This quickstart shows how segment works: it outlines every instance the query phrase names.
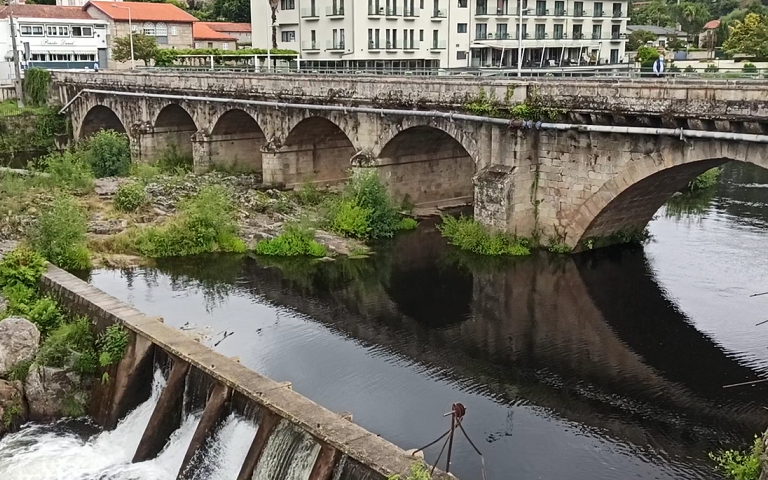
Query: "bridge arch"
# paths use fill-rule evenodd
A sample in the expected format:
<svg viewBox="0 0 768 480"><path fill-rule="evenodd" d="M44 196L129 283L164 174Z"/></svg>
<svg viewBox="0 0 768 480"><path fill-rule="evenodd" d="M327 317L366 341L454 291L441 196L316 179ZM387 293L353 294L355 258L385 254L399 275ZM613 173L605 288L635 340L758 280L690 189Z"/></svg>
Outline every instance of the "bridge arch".
<svg viewBox="0 0 768 480"><path fill-rule="evenodd" d="M676 192L680 191L692 180L706 171L732 161L749 162L768 169L768 144L715 140L694 140L692 144L674 139L660 139L661 148L656 149L654 153L626 162L613 178L606 182L577 209L572 221L566 226L566 242L577 250L586 249L588 239L605 237L622 232L638 232L644 229L662 205Z"/></svg>
<svg viewBox="0 0 768 480"><path fill-rule="evenodd" d="M306 181L328 184L343 182L348 178L348 171L350 167L350 161L355 155L357 150L346 132L335 122L327 118L319 116L310 116L299 121L289 132L282 144L281 153L292 159L296 174L294 178L296 184Z"/></svg>
<svg viewBox="0 0 768 480"><path fill-rule="evenodd" d="M87 112L81 123L78 140L81 140L89 137L101 130L113 130L122 133L128 133L122 121L116 113L109 107L102 105L95 105Z"/></svg>
<svg viewBox="0 0 768 480"><path fill-rule="evenodd" d="M210 147L210 161L212 166L230 169L258 172L262 172L262 148L267 142L265 134L258 122L252 115L243 110L234 108L226 111L215 120L209 137Z"/></svg>
<svg viewBox="0 0 768 480"><path fill-rule="evenodd" d="M459 139L466 140L458 128L451 127L450 131L430 125L417 125L400 130L385 143L379 152L376 167L380 169L380 175L394 195L399 198L407 197L416 205L458 205L472 202L474 189L473 180L476 164L475 159Z"/></svg>
<svg viewBox="0 0 768 480"><path fill-rule="evenodd" d="M171 103L163 107L158 113L153 125L153 148L155 155L174 154L186 159L191 165L192 159L192 137L198 130L197 126L191 114L181 106L175 103Z"/></svg>

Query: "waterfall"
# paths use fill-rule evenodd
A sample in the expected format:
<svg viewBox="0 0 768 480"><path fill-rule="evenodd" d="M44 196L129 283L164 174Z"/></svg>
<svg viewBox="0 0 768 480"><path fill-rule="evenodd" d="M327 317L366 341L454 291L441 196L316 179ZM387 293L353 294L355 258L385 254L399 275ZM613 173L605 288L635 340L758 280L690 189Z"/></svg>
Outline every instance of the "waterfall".
<svg viewBox="0 0 768 480"><path fill-rule="evenodd" d="M304 432L298 429L286 420L281 420L269 439L253 475L253 480L307 480L310 474L320 450L320 445Z"/></svg>
<svg viewBox="0 0 768 480"><path fill-rule="evenodd" d="M165 384L162 372L158 369L155 374L150 398L123 418L115 430L84 437L72 424L77 424L82 432L83 423L65 420L50 424L30 424L18 432L7 436L0 441L0 480L175 480L179 469L200 418L200 413L187 415L179 428L175 431L158 457L152 460L135 464L130 463ZM207 446L200 463L205 466L205 473L195 479L218 480L236 478L256 430L253 423L238 416L230 415Z"/></svg>

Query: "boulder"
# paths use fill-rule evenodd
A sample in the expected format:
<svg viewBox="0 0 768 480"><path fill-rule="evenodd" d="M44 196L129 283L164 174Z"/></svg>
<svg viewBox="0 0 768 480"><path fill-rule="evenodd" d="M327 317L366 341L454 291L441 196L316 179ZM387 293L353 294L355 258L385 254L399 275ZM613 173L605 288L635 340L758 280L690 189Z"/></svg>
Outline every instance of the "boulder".
<svg viewBox="0 0 768 480"><path fill-rule="evenodd" d="M17 430L20 426L26 420L28 412L24 399L21 382L13 382L0 380L0 437L9 432Z"/></svg>
<svg viewBox="0 0 768 480"><path fill-rule="evenodd" d="M29 409L29 418L34 421L48 421L73 414L72 407L78 404L82 407L86 407L89 402L89 387L84 385L82 377L77 373L67 369L50 367L43 367L33 364L30 368L29 374L24 385L25 394Z"/></svg>
<svg viewBox="0 0 768 480"><path fill-rule="evenodd" d="M10 317L0 321L0 376L6 375L11 368L18 363L23 361L32 360L38 351L40 340L40 333L37 327L31 322L23 318L17 317Z"/></svg>

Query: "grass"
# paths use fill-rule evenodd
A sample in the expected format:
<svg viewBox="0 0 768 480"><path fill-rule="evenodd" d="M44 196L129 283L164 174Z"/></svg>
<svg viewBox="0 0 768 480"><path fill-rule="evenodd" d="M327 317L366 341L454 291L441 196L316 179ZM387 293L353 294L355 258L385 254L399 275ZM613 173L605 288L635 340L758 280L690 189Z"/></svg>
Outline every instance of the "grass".
<svg viewBox="0 0 768 480"><path fill-rule="evenodd" d="M502 255L521 256L530 254L530 246L526 240L501 232L492 232L475 220L464 216L456 217L441 215L442 223L438 227L443 237L447 238L449 243L458 247L463 250L482 255L498 256Z"/></svg>
<svg viewBox="0 0 768 480"><path fill-rule="evenodd" d="M725 450L709 454L710 458L715 461L718 469L729 478L736 480L758 480L762 471L760 459L764 449L761 437L756 437L750 449L745 451L729 450Z"/></svg>
<svg viewBox="0 0 768 480"><path fill-rule="evenodd" d="M87 221L84 211L71 196L61 195L54 200L53 205L41 213L37 224L28 234L31 246L53 264L65 269L80 270L89 268L91 264L87 244Z"/></svg>
<svg viewBox="0 0 768 480"><path fill-rule="evenodd" d="M4 117L15 116L25 114L45 114L50 110L44 106L34 106L26 105L22 108L19 108L16 100L6 100L0 103L0 117Z"/></svg>
<svg viewBox="0 0 768 480"><path fill-rule="evenodd" d="M327 255L327 251L325 247L314 240L314 233L311 229L294 224L288 224L280 235L272 239L259 241L256 246L256 253L260 255L288 257L304 256L317 257L323 257Z"/></svg>

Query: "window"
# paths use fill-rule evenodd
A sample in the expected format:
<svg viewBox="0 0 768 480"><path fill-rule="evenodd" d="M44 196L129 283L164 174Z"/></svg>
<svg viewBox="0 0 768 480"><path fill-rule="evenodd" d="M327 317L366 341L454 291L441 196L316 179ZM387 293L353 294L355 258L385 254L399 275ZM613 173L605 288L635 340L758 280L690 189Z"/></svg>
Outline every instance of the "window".
<svg viewBox="0 0 768 480"><path fill-rule="evenodd" d="M178 35L178 31L177 26L171 26L170 29L170 35L172 36L176 36Z"/></svg>
<svg viewBox="0 0 768 480"><path fill-rule="evenodd" d="M457 24L457 33L467 33L467 24L465 23L461 23Z"/></svg>
<svg viewBox="0 0 768 480"><path fill-rule="evenodd" d="M424 6L424 2L425 4L424 0L420 0L420 9L424 9L425 8Z"/></svg>
<svg viewBox="0 0 768 480"><path fill-rule="evenodd" d="M131 31L133 32L137 32L139 29L138 25L134 23L131 26Z"/></svg>
<svg viewBox="0 0 768 480"><path fill-rule="evenodd" d="M20 34L23 36L27 36L32 35L32 26L27 25L24 25L20 26Z"/></svg>
<svg viewBox="0 0 768 480"><path fill-rule="evenodd" d="M67 26L47 26L46 30L47 32L47 36L56 37L69 36L69 30Z"/></svg>
<svg viewBox="0 0 768 480"><path fill-rule="evenodd" d="M535 39L542 39L546 38L545 28L545 24L536 24L535 27Z"/></svg>
<svg viewBox="0 0 768 480"><path fill-rule="evenodd" d="M457 60L465 60L467 57L467 52L465 51L457 51Z"/></svg>
<svg viewBox="0 0 768 480"><path fill-rule="evenodd" d="M467 8L468 4L468 0L458 0L458 8ZM465 53L464 54L466 58L466 52L457 52L457 54L461 53Z"/></svg>
<svg viewBox="0 0 768 480"><path fill-rule="evenodd" d="M477 23L476 26L476 33L475 38L478 40L487 38L487 24L485 23Z"/></svg>
<svg viewBox="0 0 768 480"><path fill-rule="evenodd" d="M209 49L213 49L213 42L208 42L207 47Z"/></svg>
<svg viewBox="0 0 768 480"><path fill-rule="evenodd" d="M573 25L572 36L573 39L582 39L583 35L582 25L580 24L578 25Z"/></svg>
<svg viewBox="0 0 768 480"><path fill-rule="evenodd" d="M564 27L562 24L558 24L554 25L554 39L559 40L559 39L563 39Z"/></svg>
<svg viewBox="0 0 768 480"><path fill-rule="evenodd" d="M546 3L548 2L540 0L537 0L536 5L536 12L535 12L537 16L543 16L547 14Z"/></svg>
<svg viewBox="0 0 768 480"><path fill-rule="evenodd" d="M565 10L564 1L555 1L555 8L554 8L556 17L557 16L562 16L566 14Z"/></svg>
<svg viewBox="0 0 768 480"><path fill-rule="evenodd" d="M592 32L592 39L600 39L601 37L601 25L597 24L599 25L593 25Z"/></svg>
<svg viewBox="0 0 768 480"><path fill-rule="evenodd" d="M619 63L619 49L611 49L610 54L610 63L614 64Z"/></svg>
<svg viewBox="0 0 768 480"><path fill-rule="evenodd" d="M200 43L198 42L194 42L194 47L195 49L199 49L200 47Z"/></svg>
<svg viewBox="0 0 768 480"><path fill-rule="evenodd" d="M70 61L71 59L69 54L50 54L51 61L55 61L66 62Z"/></svg>
<svg viewBox="0 0 768 480"><path fill-rule="evenodd" d="M290 30L292 31L282 31L281 34L281 41L290 43L291 42L295 42L296 37L295 32L295 31Z"/></svg>
<svg viewBox="0 0 768 480"><path fill-rule="evenodd" d="M499 39L508 39L508 29L507 31L508 26L507 24L499 23L498 25L497 23L496 38Z"/></svg>
<svg viewBox="0 0 768 480"><path fill-rule="evenodd" d="M281 0L281 2L280 6L281 10L291 10L295 9L295 0Z"/></svg>
<svg viewBox="0 0 768 480"><path fill-rule="evenodd" d="M601 2L595 2L594 5L594 17L601 17L603 14L603 3Z"/></svg>
<svg viewBox="0 0 768 480"><path fill-rule="evenodd" d="M424 31L423 29L419 31L419 41L423 42L424 40Z"/></svg>
<svg viewBox="0 0 768 480"><path fill-rule="evenodd" d="M32 54L31 55L31 60L34 61L47 61L47 54L43 53L34 53Z"/></svg>
<svg viewBox="0 0 768 480"><path fill-rule="evenodd" d="M95 54L74 54L73 57L73 61L90 62L96 61L95 60Z"/></svg>
<svg viewBox="0 0 768 480"><path fill-rule="evenodd" d="M229 43L227 42L223 42L222 45L222 50L229 50Z"/></svg>
<svg viewBox="0 0 768 480"><path fill-rule="evenodd" d="M574 11L573 13L575 17L579 17L583 16L584 12L583 7L583 2L574 2Z"/></svg>
<svg viewBox="0 0 768 480"><path fill-rule="evenodd" d="M147 22L143 24L143 34L146 35L151 36L155 36L155 27L154 23L150 22Z"/></svg>
<svg viewBox="0 0 768 480"><path fill-rule="evenodd" d="M93 35L92 27L88 26L72 26L71 29L72 37L92 37Z"/></svg>
<svg viewBox="0 0 768 480"><path fill-rule="evenodd" d="M44 35L44 29L42 25L35 25L37 26L32 26L32 34L35 35L40 36Z"/></svg>
<svg viewBox="0 0 768 480"><path fill-rule="evenodd" d="M162 22L157 22L155 30L156 40L158 44L168 44L168 28L166 24Z"/></svg>

